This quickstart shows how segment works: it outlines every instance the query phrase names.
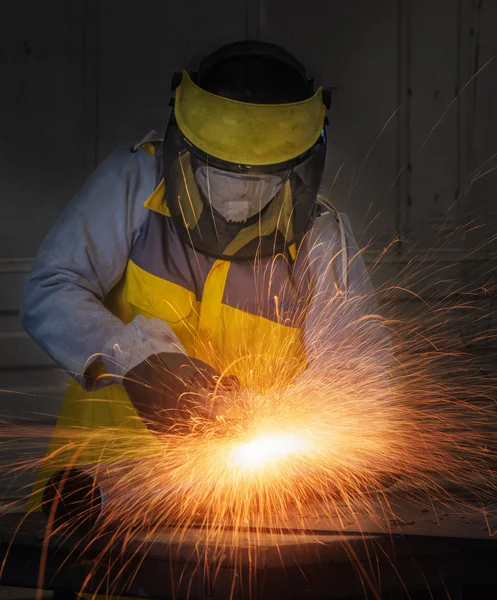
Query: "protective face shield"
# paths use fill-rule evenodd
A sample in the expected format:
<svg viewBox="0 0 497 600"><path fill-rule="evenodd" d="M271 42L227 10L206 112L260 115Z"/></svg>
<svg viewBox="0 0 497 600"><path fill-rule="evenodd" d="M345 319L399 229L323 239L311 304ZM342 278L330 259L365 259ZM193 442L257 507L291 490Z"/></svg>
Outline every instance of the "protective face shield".
<svg viewBox="0 0 497 600"><path fill-rule="evenodd" d="M206 59L194 81L186 70L175 90L174 111L167 126L163 148L163 172L168 210L183 241L202 253L227 260L251 260L284 252L293 244L298 243L312 224L317 208L316 199L324 167L326 151L326 139L324 128L325 106L321 87L314 94L295 59L283 51L267 44L242 43L232 45L228 54ZM245 79L237 82L239 75Z"/></svg>
<svg viewBox="0 0 497 600"><path fill-rule="evenodd" d="M208 199L214 210L229 222L244 223L251 217L262 211L266 206L278 193L288 178L290 171L286 171L280 174L264 174L254 175L231 172L202 164L195 172L195 178L203 196Z"/></svg>

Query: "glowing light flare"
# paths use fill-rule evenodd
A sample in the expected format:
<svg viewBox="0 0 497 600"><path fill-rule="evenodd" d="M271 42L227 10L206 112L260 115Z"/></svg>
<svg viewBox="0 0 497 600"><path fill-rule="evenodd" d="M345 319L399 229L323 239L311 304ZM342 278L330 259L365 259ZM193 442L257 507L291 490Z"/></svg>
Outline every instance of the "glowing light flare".
<svg viewBox="0 0 497 600"><path fill-rule="evenodd" d="M236 445L232 451L232 462L238 467L244 469L256 469L265 467L269 464L273 464L294 455L301 456L308 453L310 449L310 443L294 434L267 434L255 438L248 442Z"/></svg>

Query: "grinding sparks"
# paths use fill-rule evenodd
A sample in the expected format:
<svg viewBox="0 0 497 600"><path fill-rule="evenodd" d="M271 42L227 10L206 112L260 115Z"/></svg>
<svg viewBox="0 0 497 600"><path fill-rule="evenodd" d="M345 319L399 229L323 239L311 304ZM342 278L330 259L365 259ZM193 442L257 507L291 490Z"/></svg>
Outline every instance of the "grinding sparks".
<svg viewBox="0 0 497 600"><path fill-rule="evenodd" d="M84 517L97 513L86 546L102 541L95 564L105 564L115 550L131 552L138 538L140 547L167 538L173 557L182 552L207 572L211 567L212 556L229 556L237 570L239 553L249 548L255 571L262 530L277 544L284 531L321 529L365 533L373 528L389 532L396 513L390 490L394 484L402 497L426 506L454 501L453 488L476 494L482 506L496 491L491 462L495 451L494 401L497 388L495 377L482 369L480 356L469 353L468 345L495 340L495 333L485 320L479 292L451 287L450 277L444 294L430 289L423 274L408 271L378 289L381 312L370 290L350 296L326 289L343 257L335 255L316 281L315 303L305 312L309 333L305 360L300 360L294 346L301 341L292 334L302 327L302 322L279 313L287 335L265 334L254 340L249 327L240 327L238 348L225 348L231 359L222 365L216 348L199 343L196 349L222 376L235 374L242 383L242 389L206 390L198 402L216 406L217 418L207 418L201 406L191 405L187 419L170 426L158 410L155 436L136 421L127 427L88 429L68 425L58 431L58 443L44 460L32 507L36 507L40 491L53 473L68 466L79 469L102 491L103 503L92 503L92 493L83 496L71 519L58 519L55 510L50 513L52 531L67 533ZM399 315L398 295L418 303L406 303L408 310ZM266 270L269 281L262 281L261 290L271 289L271 269ZM472 317L472 336L464 329L468 312Z"/></svg>

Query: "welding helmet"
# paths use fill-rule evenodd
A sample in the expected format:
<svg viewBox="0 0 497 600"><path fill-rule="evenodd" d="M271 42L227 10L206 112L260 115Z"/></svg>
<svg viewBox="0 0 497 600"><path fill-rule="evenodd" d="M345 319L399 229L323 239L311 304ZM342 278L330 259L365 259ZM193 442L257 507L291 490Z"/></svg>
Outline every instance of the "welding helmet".
<svg viewBox="0 0 497 600"><path fill-rule="evenodd" d="M316 90L298 61L284 50L271 44L256 42L238 42L221 48L202 61L197 72L184 71L173 78L174 107L166 129L163 150L163 171L168 209L178 231L185 242L204 254L227 260L249 260L283 252L300 241L313 222L317 209L316 200L324 167L326 151L325 114L330 99L321 87Z"/></svg>

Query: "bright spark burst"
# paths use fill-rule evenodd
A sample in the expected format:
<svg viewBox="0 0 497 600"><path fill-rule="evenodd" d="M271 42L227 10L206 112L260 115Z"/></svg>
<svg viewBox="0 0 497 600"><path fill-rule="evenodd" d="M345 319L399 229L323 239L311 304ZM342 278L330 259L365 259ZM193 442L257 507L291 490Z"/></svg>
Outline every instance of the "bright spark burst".
<svg viewBox="0 0 497 600"><path fill-rule="evenodd" d="M206 363L228 376L234 364L244 386L239 390L209 392L207 400L218 407L218 419L206 419L203 411L192 406L188 421L165 427L156 437L142 428L125 427L90 429L69 426L60 433L62 445L42 462L52 470L69 466L83 468L103 491L104 505L86 545L101 537L106 543L95 563L105 562L116 545L124 551L139 537L151 542L166 534L172 545L195 539L190 555L207 566L213 553L236 558L243 535L249 547L258 547L261 531L270 531L276 545L282 530L311 529L319 522L327 529L366 532L372 523L388 532L396 512L387 488L398 481L403 496L429 507L432 502L451 503L454 487L476 494L482 504L495 496L494 466L496 377L482 369L479 355L471 353L472 344L494 344L496 333L483 304L493 291L490 277L485 288L462 288L448 268L436 266L435 278L416 263L406 260L404 271L377 289L381 312L370 289L351 297L328 287L343 263L341 255L334 255L315 281L315 304L304 313L308 323L307 369L294 360L296 337L272 335L237 340L237 348L224 348L230 360L223 365L215 348L199 348ZM271 265L260 277L261 303L267 305L273 270ZM278 301L280 325L298 330L303 323L284 314L285 301ZM54 529L69 533L74 523L54 523ZM308 277L305 271L300 280L286 284L298 288ZM21 438L32 441L36 437L26 428ZM372 270L381 269L388 248ZM236 331L249 332L250 328L235 324ZM442 280L445 286L442 295L437 287ZM327 254L319 246L315 254ZM399 305L409 307L401 315ZM281 300L288 290L281 288ZM158 425L165 421L157 414Z"/></svg>
<svg viewBox="0 0 497 600"><path fill-rule="evenodd" d="M252 348L250 354L232 351L231 364L236 364L244 382L242 390L211 391L207 399L218 407L218 418L209 419L193 405L188 420L153 435L142 428L69 428L61 433L63 446L43 461L53 470L73 465L82 468L102 490L105 503L86 543L90 547L95 540L106 540L95 564L104 563L116 545L124 551L139 537L139 547L165 536L179 552L186 540L192 543L191 558L207 568L213 555L229 555L236 566L242 538L247 547L259 548L261 531L270 532L277 546L283 531L320 528L366 532L371 525L388 532L396 511L388 487L397 481L401 496L428 507L432 502L449 503L455 499L451 487L475 493L482 504L494 497L495 416L493 410L497 387L494 375L482 374L479 359L466 350L469 344L496 339L480 303L481 290L463 290L449 283L443 296L430 290L425 273L407 270L377 291L382 306L381 317L370 291L354 297L327 291L307 315L313 324L308 345L309 365L303 372L293 360L274 361L275 352L292 357L294 338L240 339L239 349ZM418 302L404 314L398 314L398 294L406 298L429 298ZM340 257L333 257L317 284L331 282ZM473 334L461 342L468 312L472 317ZM217 354L205 348L208 363L222 371ZM75 523L54 522L53 529L68 533ZM26 429L23 439L35 439ZM301 326L299 322L285 321L285 325ZM269 280L260 289L270 289Z"/></svg>
<svg viewBox="0 0 497 600"><path fill-rule="evenodd" d="M307 444L296 435L286 434L272 435L268 434L257 438L251 441L240 444L233 449L233 461L236 466L246 469L258 469L272 463L278 462L292 455L300 455L309 448L309 444Z"/></svg>
<svg viewBox="0 0 497 600"><path fill-rule="evenodd" d="M341 257L334 257L316 283L318 301L306 315L312 325L307 348L309 363L304 371L291 358L274 362L274 356L292 357L294 338L240 339L239 350L227 349L243 381L242 390L210 391L207 400L218 406L218 418L209 419L193 405L188 419L153 435L142 428L68 428L60 433L63 444L43 461L52 471L69 465L82 468L102 490L104 502L98 519L84 545L91 546L95 540L106 540L94 564L105 563L116 545L125 552L139 538L139 546L167 536L172 548L180 550L188 539L192 543L191 558L207 569L213 555L229 555L236 566L242 538L249 548L259 548L261 531L270 532L277 546L283 531L308 530L318 525L332 531L346 528L365 533L372 524L387 532L396 512L387 488L395 482L410 488L400 494L428 507L431 502L451 503L455 498L446 485L476 493L481 503L493 496L495 488L492 465L495 447L493 404L497 388L495 377L481 372L478 359L466 350L469 343L496 339L480 306L481 292L449 286L443 297L431 291L423 272L411 273L412 263L400 277L377 290L383 313L380 317L370 290L350 298L322 287L332 280ZM398 315L397 296L427 298L402 315ZM461 344L461 327L468 312L473 316L473 336ZM214 350L204 349L206 361L219 370L225 369ZM55 521L54 530L68 533L75 523ZM302 322L285 320L287 326L301 327ZM270 268L263 289L270 289ZM23 439L35 439L26 429ZM476 398L488 404L470 402Z"/></svg>

